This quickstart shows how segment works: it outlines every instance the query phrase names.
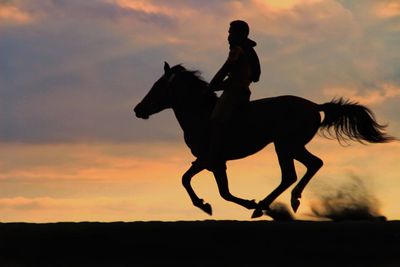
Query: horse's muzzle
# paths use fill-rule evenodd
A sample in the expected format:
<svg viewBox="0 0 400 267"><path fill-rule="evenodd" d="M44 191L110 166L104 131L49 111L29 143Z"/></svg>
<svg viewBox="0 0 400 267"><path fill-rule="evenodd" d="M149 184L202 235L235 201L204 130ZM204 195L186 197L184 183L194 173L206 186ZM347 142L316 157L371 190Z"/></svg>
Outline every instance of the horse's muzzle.
<svg viewBox="0 0 400 267"><path fill-rule="evenodd" d="M149 115L144 112L143 107L142 109L139 103L134 109L135 110L133 110L136 116L137 117L143 119L148 119L149 117Z"/></svg>

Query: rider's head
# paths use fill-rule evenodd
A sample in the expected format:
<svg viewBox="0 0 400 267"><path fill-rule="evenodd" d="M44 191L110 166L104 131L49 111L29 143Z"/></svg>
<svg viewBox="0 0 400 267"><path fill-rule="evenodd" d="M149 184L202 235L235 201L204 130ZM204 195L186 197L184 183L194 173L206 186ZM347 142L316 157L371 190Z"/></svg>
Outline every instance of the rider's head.
<svg viewBox="0 0 400 267"><path fill-rule="evenodd" d="M228 38L229 44L234 45L238 45L244 42L247 38L249 34L249 28L248 24L244 21L240 20L235 20L230 23L229 33Z"/></svg>

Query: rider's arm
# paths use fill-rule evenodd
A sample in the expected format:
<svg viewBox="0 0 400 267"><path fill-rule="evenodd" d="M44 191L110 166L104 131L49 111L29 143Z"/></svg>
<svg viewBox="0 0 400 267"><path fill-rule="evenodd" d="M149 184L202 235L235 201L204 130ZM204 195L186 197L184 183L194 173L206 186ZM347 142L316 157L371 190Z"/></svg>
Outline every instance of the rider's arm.
<svg viewBox="0 0 400 267"><path fill-rule="evenodd" d="M231 68L235 62L239 59L240 56L243 52L242 48L238 46L235 46L230 49L229 55L226 61L216 74L211 81L209 85L209 90L214 91L222 90L221 89L221 85L225 78L229 73L231 70Z"/></svg>

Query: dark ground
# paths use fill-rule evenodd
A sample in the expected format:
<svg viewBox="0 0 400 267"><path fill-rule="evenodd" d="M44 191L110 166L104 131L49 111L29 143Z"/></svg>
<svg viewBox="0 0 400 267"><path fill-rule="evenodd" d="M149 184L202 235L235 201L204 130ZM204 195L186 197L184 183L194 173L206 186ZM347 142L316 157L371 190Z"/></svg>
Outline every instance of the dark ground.
<svg viewBox="0 0 400 267"><path fill-rule="evenodd" d="M12 223L0 223L0 267L41 266L67 266L71 267L82 266L243 266L364 266L390 267L400 266L400 221L372 222L368 221L334 222L295 221L289 222L259 221L250 222L228 221L198 221L190 222L74 223L36 224Z"/></svg>

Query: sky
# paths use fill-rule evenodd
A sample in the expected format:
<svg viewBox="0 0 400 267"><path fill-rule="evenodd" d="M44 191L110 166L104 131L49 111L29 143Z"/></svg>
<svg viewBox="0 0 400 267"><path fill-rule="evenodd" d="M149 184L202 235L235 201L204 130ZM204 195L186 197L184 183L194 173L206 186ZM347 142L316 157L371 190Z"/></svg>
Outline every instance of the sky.
<svg viewBox="0 0 400 267"><path fill-rule="evenodd" d="M335 97L345 97L371 108L379 122L388 124L387 132L400 138L400 52L400 2L396 0L246 0L198 1L184 0L0 0L0 222L110 221L191 220L219 219L249 220L252 212L220 198L212 173L204 172L193 178L192 185L199 196L213 205L214 215L210 217L193 206L181 183L181 177L194 159L183 140L183 134L171 110L164 111L145 121L135 117L132 110L162 74L164 61L173 65L182 63L187 69L200 70L204 79L209 81L225 60L228 52L227 33L230 21L241 18L250 24L250 37L257 42L256 50L260 58L262 72L260 82L252 85L252 99L288 94L300 96L323 104ZM392 220L400 219L400 143L365 145L354 143L344 148L337 141L317 136L306 147L326 163L306 188L297 215L301 218L310 218L310 207L317 201L320 194L334 192L335 188L357 177L362 180L379 203L380 212ZM231 193L244 198L261 200L280 183L280 169L272 144L259 153L241 160L228 162L228 173ZM289 204L290 188L276 201ZM301 164L295 164L300 178L305 170Z"/></svg>

